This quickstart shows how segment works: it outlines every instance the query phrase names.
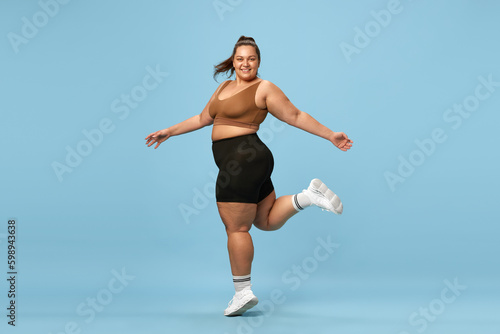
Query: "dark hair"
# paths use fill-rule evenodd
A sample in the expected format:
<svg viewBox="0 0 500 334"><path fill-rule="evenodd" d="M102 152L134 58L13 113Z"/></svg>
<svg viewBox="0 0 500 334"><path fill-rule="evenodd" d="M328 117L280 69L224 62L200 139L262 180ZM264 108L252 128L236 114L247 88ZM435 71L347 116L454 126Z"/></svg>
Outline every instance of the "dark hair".
<svg viewBox="0 0 500 334"><path fill-rule="evenodd" d="M235 69L233 65L234 56L238 47L245 45L253 46L255 48L258 58L260 64L261 56L260 51L255 41L252 37L241 36L238 40L234 47L232 54L229 58L214 66L214 74L213 76L215 80L219 74L224 73L230 72L227 78L230 78L234 73Z"/></svg>

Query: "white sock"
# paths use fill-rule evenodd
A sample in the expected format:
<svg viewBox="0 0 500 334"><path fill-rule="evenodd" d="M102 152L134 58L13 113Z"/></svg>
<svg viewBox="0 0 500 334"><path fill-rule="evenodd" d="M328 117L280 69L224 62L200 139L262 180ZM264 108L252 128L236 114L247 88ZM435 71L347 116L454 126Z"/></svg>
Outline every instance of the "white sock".
<svg viewBox="0 0 500 334"><path fill-rule="evenodd" d="M240 276L233 276L233 281L236 293L237 292L239 292L245 289L246 288L250 288L251 286L251 276L249 273L248 275Z"/></svg>
<svg viewBox="0 0 500 334"><path fill-rule="evenodd" d="M300 211L307 207L312 205L313 204L309 198L305 193L300 193L292 196L292 201L293 207L297 210L295 211Z"/></svg>

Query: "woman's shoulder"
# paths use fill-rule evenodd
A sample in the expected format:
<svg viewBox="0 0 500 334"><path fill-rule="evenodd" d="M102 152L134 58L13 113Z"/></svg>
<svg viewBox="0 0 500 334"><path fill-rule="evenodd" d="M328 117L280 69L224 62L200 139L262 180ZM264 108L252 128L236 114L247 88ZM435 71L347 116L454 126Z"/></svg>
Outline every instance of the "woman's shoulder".
<svg viewBox="0 0 500 334"><path fill-rule="evenodd" d="M229 84L235 80L227 80L223 81L222 83L220 83L218 87L219 87L219 88Z"/></svg>
<svg viewBox="0 0 500 334"><path fill-rule="evenodd" d="M278 86L275 85L275 84L268 80L263 80L265 79L261 80L259 89L260 89L266 92L271 92L275 91L280 90Z"/></svg>
<svg viewBox="0 0 500 334"><path fill-rule="evenodd" d="M215 90L214 94L218 93L221 89L233 81L234 80L226 80L224 81L218 85L217 89Z"/></svg>

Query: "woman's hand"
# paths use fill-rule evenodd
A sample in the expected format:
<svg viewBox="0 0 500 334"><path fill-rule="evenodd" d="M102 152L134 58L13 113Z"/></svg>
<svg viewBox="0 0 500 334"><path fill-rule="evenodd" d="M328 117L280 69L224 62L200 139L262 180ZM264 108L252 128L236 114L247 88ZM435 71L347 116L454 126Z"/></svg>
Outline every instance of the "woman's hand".
<svg viewBox="0 0 500 334"><path fill-rule="evenodd" d="M147 140L146 145L148 145L148 147L150 147L156 143L156 145L155 149L159 147L161 143L165 141L171 136L168 130L169 129L162 129L164 130L157 131L148 135L145 139Z"/></svg>
<svg viewBox="0 0 500 334"><path fill-rule="evenodd" d="M353 141L349 139L347 135L345 133L341 132L334 132L330 140L336 147L343 151L346 151L352 147L352 145Z"/></svg>

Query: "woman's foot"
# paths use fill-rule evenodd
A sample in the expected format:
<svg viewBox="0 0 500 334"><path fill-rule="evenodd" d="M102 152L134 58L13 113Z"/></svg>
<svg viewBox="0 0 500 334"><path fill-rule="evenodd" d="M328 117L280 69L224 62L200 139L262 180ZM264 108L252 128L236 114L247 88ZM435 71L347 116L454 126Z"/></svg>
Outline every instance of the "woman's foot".
<svg viewBox="0 0 500 334"><path fill-rule="evenodd" d="M332 212L336 214L341 214L343 211L343 206L341 201L339 197L324 184L321 180L317 179L313 179L310 184L307 190L304 190L303 193L311 200L312 204L316 205L324 210Z"/></svg>
<svg viewBox="0 0 500 334"><path fill-rule="evenodd" d="M239 316L256 305L258 304L258 299L253 293L250 289L245 289L236 293L233 298L229 303L228 306L224 312L224 316Z"/></svg>

